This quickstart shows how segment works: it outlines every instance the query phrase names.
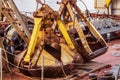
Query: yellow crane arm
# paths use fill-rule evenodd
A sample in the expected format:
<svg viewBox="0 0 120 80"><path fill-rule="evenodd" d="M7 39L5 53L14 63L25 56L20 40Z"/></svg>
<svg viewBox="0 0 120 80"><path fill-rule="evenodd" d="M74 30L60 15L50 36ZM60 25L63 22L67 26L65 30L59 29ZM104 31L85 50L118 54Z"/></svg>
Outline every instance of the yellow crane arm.
<svg viewBox="0 0 120 80"><path fill-rule="evenodd" d="M41 24L42 18L34 18L34 28L32 33L30 42L28 46L28 50L26 55L24 59L25 62L29 62L30 61L30 57L34 51L36 45L39 32L40 28L41 28Z"/></svg>
<svg viewBox="0 0 120 80"><path fill-rule="evenodd" d="M61 20L56 20L56 21L58 24L60 30L63 35L63 36L65 39L68 45L71 49L75 49L75 48L72 42L70 37L69 36L69 35L66 30L66 29L63 24Z"/></svg>
<svg viewBox="0 0 120 80"><path fill-rule="evenodd" d="M111 0L106 0L106 7L110 7L109 6L111 2Z"/></svg>

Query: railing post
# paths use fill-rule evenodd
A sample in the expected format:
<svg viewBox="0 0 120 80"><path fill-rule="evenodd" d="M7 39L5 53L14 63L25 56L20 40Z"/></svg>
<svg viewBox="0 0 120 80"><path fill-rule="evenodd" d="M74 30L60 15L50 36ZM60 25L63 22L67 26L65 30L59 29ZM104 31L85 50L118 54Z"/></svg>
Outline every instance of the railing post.
<svg viewBox="0 0 120 80"><path fill-rule="evenodd" d="M41 63L42 61L42 65L41 76L41 80L44 80L44 57L43 55L42 59Z"/></svg>
<svg viewBox="0 0 120 80"><path fill-rule="evenodd" d="M2 80L2 48L0 46L0 80Z"/></svg>

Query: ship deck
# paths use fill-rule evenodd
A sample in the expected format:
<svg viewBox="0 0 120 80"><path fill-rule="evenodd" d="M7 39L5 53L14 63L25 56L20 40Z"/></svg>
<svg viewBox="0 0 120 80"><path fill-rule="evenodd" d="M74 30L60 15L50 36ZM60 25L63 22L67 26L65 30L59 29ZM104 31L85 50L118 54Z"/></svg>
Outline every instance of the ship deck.
<svg viewBox="0 0 120 80"><path fill-rule="evenodd" d="M109 64L113 66L117 64L120 64L120 39L116 39L118 40L115 40L107 42L109 47L108 46L108 51L104 54L92 60L99 63Z"/></svg>
<svg viewBox="0 0 120 80"><path fill-rule="evenodd" d="M94 59L93 59L91 63L84 63L86 64L78 68L81 70L78 70L79 75L78 73L77 76L77 78L74 74L75 77L71 78L71 80L88 80L88 76L87 75L92 72L95 73L93 72L101 74L103 71L110 70L112 66L115 66L116 64L120 64L120 39L116 39L118 40L113 40L108 42L108 47L109 45L108 51L104 54ZM39 79L34 79L26 76L20 73L19 73L18 69L13 68L11 73L6 74L6 73L3 72L3 80L41 80ZM59 78L57 79L44 79L47 80L64 80L63 78ZM68 76L68 78L70 77L72 76ZM80 79L81 77L82 75L82 79ZM92 66L89 66L90 64ZM87 64L88 66L86 66ZM91 68L91 72L90 70Z"/></svg>

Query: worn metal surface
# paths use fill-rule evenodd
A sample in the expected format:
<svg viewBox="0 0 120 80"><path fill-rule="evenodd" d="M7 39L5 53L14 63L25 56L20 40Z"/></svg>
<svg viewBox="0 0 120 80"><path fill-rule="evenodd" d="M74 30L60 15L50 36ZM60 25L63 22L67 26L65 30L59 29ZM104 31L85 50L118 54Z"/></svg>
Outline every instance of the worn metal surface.
<svg viewBox="0 0 120 80"><path fill-rule="evenodd" d="M30 40L30 38L31 34L27 27L27 26L20 14L20 13L13 0L8 0L9 3L11 7L15 13L17 18L20 22L22 26L24 31L25 31L25 33Z"/></svg>
<svg viewBox="0 0 120 80"><path fill-rule="evenodd" d="M19 13L19 12L16 7L13 1L12 3L11 0L10 0L10 4L8 1L8 0L4 1L2 1L3 5L0 6L3 6L2 12L2 16L3 14L5 18L6 17L8 19L5 19L9 21L10 24L11 22L11 24L16 30L23 40L27 43L28 43L28 38L25 36L27 36L27 32L26 35L22 32L24 31L21 31L21 29L16 25L20 24L19 22L19 18L17 17L17 16L22 17L21 16ZM22 25L25 27L23 30L27 31L29 29L25 29L27 28L27 26ZM17 10L11 10L15 8ZM16 21L16 17L18 18ZM20 25L24 24L24 23L21 23L22 24ZM28 35L30 33L29 31ZM11 7L12 5L12 9ZM14 15L18 15L16 16ZM20 19L21 21L21 17ZM8 7L9 7L9 8L8 9ZM14 12L15 11L17 12ZM23 19L22 21L23 22ZM29 37L30 37L30 36L29 35Z"/></svg>
<svg viewBox="0 0 120 80"><path fill-rule="evenodd" d="M11 54L15 56L14 58L16 66L19 67L20 71L24 74L33 76L37 77L41 77L41 69L42 65L41 62L43 55L44 57L44 77L62 77L67 75L71 73L76 73L78 72L73 72L74 67L76 69L74 70L79 70L78 74L80 75L77 76L81 77L81 74L79 74L80 73L84 70L89 72L91 69L79 66L76 67L75 63L76 64L82 65L84 63L83 60L88 61L106 52L107 48L107 44L106 43L102 37L97 31L94 27L82 13L78 6L77 7L76 2L78 0L73 0L67 1L69 0L64 0L60 3L63 4L60 8L63 8L58 10L61 10L57 12L52 9L47 5L43 4L41 8L34 12L34 19L35 19L34 23L34 27L30 41L29 45L28 46L26 50L26 45L22 44L23 48L21 51L16 54L14 54L15 51L21 49L15 49L14 45L11 38L10 42L11 40L10 49L11 47L13 48L11 52L10 56ZM28 43L24 34L17 29L17 27L14 22L15 20L11 18L9 14L5 13L5 16L9 19L13 26L19 33L19 34L26 44L27 43ZM79 15L87 25L88 26L83 27L82 28L77 18L73 9L74 8ZM16 8L13 2L12 2L8 0L8 1L13 8L14 9ZM20 11L15 11L18 12L16 15L20 16L22 15L18 15ZM54 23L55 25L53 29L53 27ZM20 21L22 20L20 17ZM91 70L93 71L95 70L93 69ZM26 35L28 36L27 32ZM83 74L86 75L86 74L87 73Z"/></svg>
<svg viewBox="0 0 120 80"><path fill-rule="evenodd" d="M5 15L3 16L7 16L6 17L11 24L13 28L15 28L18 33L25 42L28 43L28 38L26 38L25 34L24 34L22 30L21 32L21 30L16 24L14 21L14 19L10 16L8 12L5 11L1 12Z"/></svg>
<svg viewBox="0 0 120 80"><path fill-rule="evenodd" d="M70 3L69 2L66 6L72 19L75 23L75 27L80 39L81 39L81 41L84 46L83 46L88 53L91 53L92 52L89 46L84 34L82 29L79 23L77 17L76 19L75 15L73 11Z"/></svg>
<svg viewBox="0 0 120 80"><path fill-rule="evenodd" d="M43 56L45 57L44 64L45 69L44 74L45 77L59 77L66 76L66 74L69 74L74 67L74 64L71 63L83 63L83 58L85 61L89 61L94 58L106 52L107 48L107 44L106 43L102 37L97 31L94 27L81 12L81 11L76 4L76 1L72 0L71 1L63 0L61 4L65 4L63 5L61 5L63 10L59 9L60 11L61 12L57 12L50 8L48 5L44 4L41 8L34 12L34 18L35 22L34 27L29 45L26 52L22 52L21 54L22 54L26 57L21 57L21 59L19 60L15 57L16 61L18 61L20 62L17 62L19 67L22 67L22 69L19 69L25 74L29 74L36 77L41 77L41 60ZM73 8L78 12L80 16L88 26L85 27L85 29L82 28L72 8ZM52 22L56 22L57 25L53 28L51 27L55 24ZM66 27L65 25L69 24L69 22L73 22L72 24ZM62 18L61 16L63 16L63 20ZM73 27L73 28L71 27L72 25ZM57 73L55 72L58 71Z"/></svg>
<svg viewBox="0 0 120 80"><path fill-rule="evenodd" d="M2 12L1 14L2 8L2 0L0 2L0 21L2 18Z"/></svg>
<svg viewBox="0 0 120 80"><path fill-rule="evenodd" d="M69 73L69 69L70 70L74 67L71 67L72 63L71 65L72 62L77 62L82 63L83 61L81 56L74 50L74 46L70 37L66 30L65 25L64 27L62 20L61 22L60 17L58 13L53 11L48 5L44 5L34 13L34 24L35 22L34 27L31 38L27 51L28 52L24 52L24 59L21 59L18 66L22 67L21 71L26 74L27 72L33 76L35 76L40 77L41 72L41 59L43 55L45 57L44 64L45 69L44 74L45 77L52 77L59 76L63 76L63 72L64 74L64 75ZM51 26L53 25L53 21L56 21L57 25L56 24L56 29L53 29ZM57 73L55 72L58 71ZM18 61L17 59L16 61ZM38 74L39 72L40 74Z"/></svg>

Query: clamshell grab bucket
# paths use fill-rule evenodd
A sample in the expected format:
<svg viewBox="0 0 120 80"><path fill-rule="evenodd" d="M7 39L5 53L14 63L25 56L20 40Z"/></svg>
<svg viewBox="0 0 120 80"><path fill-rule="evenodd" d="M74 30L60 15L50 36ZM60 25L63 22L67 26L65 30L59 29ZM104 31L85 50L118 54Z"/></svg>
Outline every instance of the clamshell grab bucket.
<svg viewBox="0 0 120 80"><path fill-rule="evenodd" d="M71 2L68 2L65 4L62 4L60 8L63 8L63 12L62 10L61 13L62 11L61 16L64 16L63 19L65 21L66 25L70 23L68 22L72 22L74 23L68 26L69 30L68 28L69 35L70 35L76 49L77 49L78 53L82 55L82 56L85 61L89 61L94 58L100 55L101 55L106 52L108 47L105 41L99 33L91 23L83 14L79 8L76 4L77 3L72 3L72 1L72 0L71 1ZM84 22L86 25L83 26L85 27L81 26L80 20L79 22L77 15L76 17L76 15L77 13L80 17L82 22ZM62 6L64 5L64 9ZM74 11L75 9L76 13ZM66 20L67 19L69 20Z"/></svg>

